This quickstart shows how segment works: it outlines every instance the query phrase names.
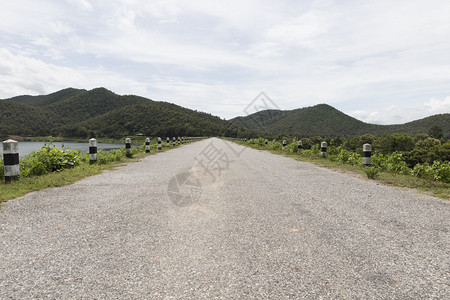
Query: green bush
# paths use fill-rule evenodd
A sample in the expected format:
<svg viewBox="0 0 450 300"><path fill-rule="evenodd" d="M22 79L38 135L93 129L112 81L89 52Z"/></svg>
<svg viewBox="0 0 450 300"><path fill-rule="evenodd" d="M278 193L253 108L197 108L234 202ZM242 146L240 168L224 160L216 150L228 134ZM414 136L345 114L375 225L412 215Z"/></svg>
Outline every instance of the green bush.
<svg viewBox="0 0 450 300"><path fill-rule="evenodd" d="M449 162L445 162L435 161L432 166L433 174L435 180L437 181L441 181L446 183L450 183L450 164Z"/></svg>
<svg viewBox="0 0 450 300"><path fill-rule="evenodd" d="M276 143L269 142L268 144L268 148L272 150L281 150L282 148L282 144L279 142L274 142Z"/></svg>
<svg viewBox="0 0 450 300"><path fill-rule="evenodd" d="M365 166L364 171L369 179L375 179L378 175L379 169L375 167L371 166L372 167L366 167Z"/></svg>
<svg viewBox="0 0 450 300"><path fill-rule="evenodd" d="M37 151L35 151L20 159L20 176L28 176L41 175L74 167L80 164L87 159L87 155L71 149L68 147L56 147L51 142Z"/></svg>
<svg viewBox="0 0 450 300"><path fill-rule="evenodd" d="M125 149L116 149L109 151L99 150L97 154L97 163L100 164L105 164L116 161L120 161L124 156L125 158Z"/></svg>
<svg viewBox="0 0 450 300"><path fill-rule="evenodd" d="M310 149L310 153L314 156L319 156L319 157L321 156L321 152L320 148L317 144L313 144L315 145L312 145Z"/></svg>
<svg viewBox="0 0 450 300"><path fill-rule="evenodd" d="M256 139L251 139L247 141L248 144L252 144L262 146L266 145L265 144L265 139L263 138L254 138Z"/></svg>
<svg viewBox="0 0 450 300"><path fill-rule="evenodd" d="M289 153L297 153L298 149L298 142L297 138L294 138L291 143L287 144L286 148L285 146L285 151Z"/></svg>
<svg viewBox="0 0 450 300"><path fill-rule="evenodd" d="M431 166L427 163L423 163L425 164L419 164L415 165L412 171L412 174L417 177L421 178L430 179L434 179L433 170Z"/></svg>
<svg viewBox="0 0 450 300"><path fill-rule="evenodd" d="M412 173L411 169L407 165L403 159L403 155L399 152L395 152L387 155L383 155L375 151L372 156L371 161L372 165L381 169L398 173L407 175Z"/></svg>

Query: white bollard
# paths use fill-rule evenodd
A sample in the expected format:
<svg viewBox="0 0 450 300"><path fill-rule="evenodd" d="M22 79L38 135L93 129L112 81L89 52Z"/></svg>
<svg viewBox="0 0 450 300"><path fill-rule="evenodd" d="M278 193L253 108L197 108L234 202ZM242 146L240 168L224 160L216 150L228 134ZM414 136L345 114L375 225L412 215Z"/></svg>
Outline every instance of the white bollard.
<svg viewBox="0 0 450 300"><path fill-rule="evenodd" d="M180 142L181 138L179 136L178 138L178 145L180 145Z"/></svg>
<svg viewBox="0 0 450 300"><path fill-rule="evenodd" d="M177 145L176 144L176 139L177 138L173 137L173 146Z"/></svg>
<svg viewBox="0 0 450 300"><path fill-rule="evenodd" d="M150 151L150 139L148 138L146 138L145 143L145 149L146 153L149 153Z"/></svg>
<svg viewBox="0 0 450 300"><path fill-rule="evenodd" d="M97 159L97 141L95 138L91 138L89 141L89 156L90 164L92 164L96 163Z"/></svg>
<svg viewBox="0 0 450 300"><path fill-rule="evenodd" d="M161 150L162 145L161 144L161 140L162 142L161 137L158 137L158 150Z"/></svg>
<svg viewBox="0 0 450 300"><path fill-rule="evenodd" d="M371 145L369 144L364 144L363 146L363 150L362 161L364 166L368 166L371 165Z"/></svg>
<svg viewBox="0 0 450 300"><path fill-rule="evenodd" d="M14 180L18 179L20 174L18 146L18 142L11 139L2 142L3 146L3 153L4 169L5 183L9 183Z"/></svg>
<svg viewBox="0 0 450 300"><path fill-rule="evenodd" d="M326 157L327 155L327 144L326 142L322 142L321 145L321 155L322 157Z"/></svg>
<svg viewBox="0 0 450 300"><path fill-rule="evenodd" d="M125 141L126 155L127 157L131 156L131 140L130 138L126 138Z"/></svg>
<svg viewBox="0 0 450 300"><path fill-rule="evenodd" d="M269 145L268 144L268 139L265 139L265 146Z"/></svg>
<svg viewBox="0 0 450 300"><path fill-rule="evenodd" d="M303 148L302 143L302 142L300 139L298 142L298 153L301 153Z"/></svg>
<svg viewBox="0 0 450 300"><path fill-rule="evenodd" d="M166 146L169 147L170 147L170 139L171 138L167 137L167 141Z"/></svg>
<svg viewBox="0 0 450 300"><path fill-rule="evenodd" d="M282 150L284 150L287 144L286 140L283 140L282 145Z"/></svg>

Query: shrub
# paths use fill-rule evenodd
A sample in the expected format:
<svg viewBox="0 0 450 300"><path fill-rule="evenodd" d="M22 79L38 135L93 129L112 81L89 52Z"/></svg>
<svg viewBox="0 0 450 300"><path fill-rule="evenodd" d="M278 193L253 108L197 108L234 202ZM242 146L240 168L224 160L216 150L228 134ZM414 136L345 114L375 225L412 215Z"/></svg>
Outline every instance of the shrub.
<svg viewBox="0 0 450 300"><path fill-rule="evenodd" d="M289 153L296 153L298 150L298 142L297 138L294 138L291 143L290 143L285 147L285 151Z"/></svg>
<svg viewBox="0 0 450 300"><path fill-rule="evenodd" d="M364 171L369 179L375 179L378 175L379 169L375 167L371 166L372 167L366 167L365 166Z"/></svg>
<svg viewBox="0 0 450 300"><path fill-rule="evenodd" d="M437 181L441 181L446 183L450 183L450 164L449 162L445 162L435 161L432 166L433 174L435 180Z"/></svg>
<svg viewBox="0 0 450 300"><path fill-rule="evenodd" d="M120 161L125 155L125 149L117 149L109 151L99 150L97 154L97 163L100 164L105 164L116 161Z"/></svg>
<svg viewBox="0 0 450 300"><path fill-rule="evenodd" d="M263 138L258 138L254 139L251 139L246 142L249 144L253 144L261 146L264 146L265 144L265 139Z"/></svg>
<svg viewBox="0 0 450 300"><path fill-rule="evenodd" d="M319 156L320 158L321 154L320 147L316 144L314 145L312 145L310 150L312 155L315 156Z"/></svg>
<svg viewBox="0 0 450 300"><path fill-rule="evenodd" d="M268 144L268 148L272 150L281 150L282 148L282 144L279 142L274 142L276 143L269 142Z"/></svg>
<svg viewBox="0 0 450 300"><path fill-rule="evenodd" d="M372 157L371 161L372 165L381 169L398 173L407 175L411 174L411 170L403 159L403 155L399 152L395 152L387 155L383 155L375 151Z"/></svg>
<svg viewBox="0 0 450 300"><path fill-rule="evenodd" d="M433 170L431 166L427 163L423 163L425 164L419 164L415 165L412 171L412 174L417 177L421 178L430 179L434 179Z"/></svg>
<svg viewBox="0 0 450 300"><path fill-rule="evenodd" d="M82 163L86 159L87 155L83 154L64 146L62 147L56 147L51 142L37 151L35 151L20 159L20 170L21 176L26 176L41 175L74 167Z"/></svg>

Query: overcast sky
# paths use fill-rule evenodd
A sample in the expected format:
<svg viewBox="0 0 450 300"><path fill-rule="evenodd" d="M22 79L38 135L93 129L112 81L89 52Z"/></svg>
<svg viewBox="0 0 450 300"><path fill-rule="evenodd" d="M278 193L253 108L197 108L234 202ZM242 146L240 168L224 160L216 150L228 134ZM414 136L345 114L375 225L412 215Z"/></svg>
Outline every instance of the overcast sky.
<svg viewBox="0 0 450 300"><path fill-rule="evenodd" d="M245 113L246 106L263 90L280 109L291 109L327 103L348 114L366 122L385 124L402 123L434 114L450 112L450 0L402 1L317 0L280 0L276 1L236 0L219 1L181 0L16 0L2 2L0 13L0 99L23 94L47 94L68 87L90 89L102 86L119 94L135 94L156 100L167 101L228 119Z"/></svg>

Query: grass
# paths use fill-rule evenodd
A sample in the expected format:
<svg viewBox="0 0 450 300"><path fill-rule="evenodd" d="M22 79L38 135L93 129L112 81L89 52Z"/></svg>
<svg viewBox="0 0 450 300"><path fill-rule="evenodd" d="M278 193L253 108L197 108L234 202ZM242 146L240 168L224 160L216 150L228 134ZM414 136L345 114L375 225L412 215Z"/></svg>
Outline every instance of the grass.
<svg viewBox="0 0 450 300"><path fill-rule="evenodd" d="M168 148L163 145L162 150L155 150L158 145L151 145L151 152L149 153L142 152L134 154L132 158L122 158L122 160L117 162L112 162L105 164L97 164L89 165L89 163L84 163L76 167L70 169L66 169L59 172L55 172L39 176L33 176L21 178L6 185L3 181L0 181L0 208L2 203L3 202L15 198L23 196L30 192L37 191L49 188L65 186L76 182L87 177L100 174L105 170L112 169L125 163L135 162L144 157L169 150L174 149L173 145ZM179 147L178 144L175 148Z"/></svg>
<svg viewBox="0 0 450 300"><path fill-rule="evenodd" d="M450 184L416 177L409 175L404 175L379 169L375 179L371 179L383 184L400 187L414 189L425 194L441 198L441 199L450 200ZM312 163L320 167L323 167L339 171L361 178L368 178L367 167L350 165L330 160L325 158L301 154L295 153L286 153L285 151L268 149L264 146L255 145L239 141L232 141L241 145L260 150L265 150L277 155L281 155L292 158L299 161L303 161Z"/></svg>
<svg viewBox="0 0 450 300"><path fill-rule="evenodd" d="M40 176L36 176L21 178L8 184L0 183L0 202L19 197L31 192L41 190L48 188L64 186L75 182L86 177L99 174L104 170L113 168L119 164L109 163L111 164L99 165L93 165L83 164L77 167L71 169L67 169L60 172L56 172Z"/></svg>

